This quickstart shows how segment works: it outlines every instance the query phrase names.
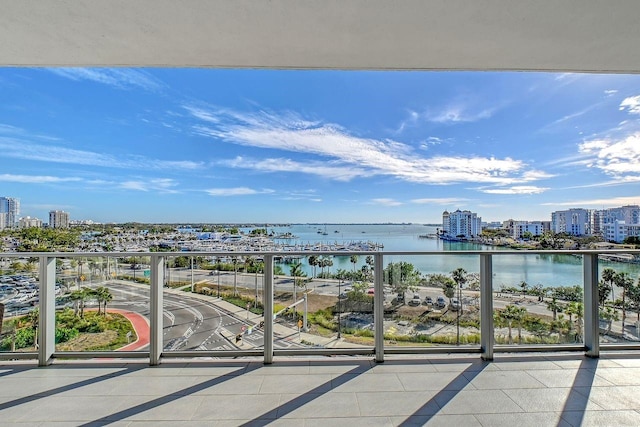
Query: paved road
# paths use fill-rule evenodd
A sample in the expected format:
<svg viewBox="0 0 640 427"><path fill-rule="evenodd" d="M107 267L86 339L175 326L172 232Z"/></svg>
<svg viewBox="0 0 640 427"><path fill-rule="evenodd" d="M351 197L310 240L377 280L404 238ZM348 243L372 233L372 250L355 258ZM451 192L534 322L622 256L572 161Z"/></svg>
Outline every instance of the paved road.
<svg viewBox="0 0 640 427"><path fill-rule="evenodd" d="M164 349L168 351L187 350L230 350L239 348L233 338L238 334L242 334L244 347L248 345L255 348L261 348L264 344L263 331L244 319L230 314L212 302L191 296L187 293L174 294L169 292L164 293L163 325ZM112 307L131 310L149 318L149 291L147 285L128 284L120 282L110 282L105 284L112 292L114 299L108 306ZM291 342L284 337L276 337L274 344L275 348L303 347L295 343Z"/></svg>

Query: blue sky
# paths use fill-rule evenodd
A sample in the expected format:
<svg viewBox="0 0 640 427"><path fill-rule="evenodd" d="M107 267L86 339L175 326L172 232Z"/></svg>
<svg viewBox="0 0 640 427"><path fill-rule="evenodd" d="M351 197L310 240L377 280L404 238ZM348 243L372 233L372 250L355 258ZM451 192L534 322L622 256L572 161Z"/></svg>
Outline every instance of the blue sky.
<svg viewBox="0 0 640 427"><path fill-rule="evenodd" d="M551 211L572 207L599 208L640 203L640 76L618 75L485 72L419 72L60 68L52 69L0 68L0 195L21 199L21 214L48 220L49 209L68 210L72 219L89 219L101 222L405 222L440 223L442 210L471 209L488 221L514 219L549 220Z"/></svg>

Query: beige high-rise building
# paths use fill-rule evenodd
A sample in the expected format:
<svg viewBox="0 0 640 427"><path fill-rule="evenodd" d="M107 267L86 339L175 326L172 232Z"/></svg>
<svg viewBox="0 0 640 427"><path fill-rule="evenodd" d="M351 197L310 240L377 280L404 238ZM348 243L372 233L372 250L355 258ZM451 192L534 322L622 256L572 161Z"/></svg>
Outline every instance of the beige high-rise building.
<svg viewBox="0 0 640 427"><path fill-rule="evenodd" d="M69 213L62 211L57 210L49 212L49 227L54 228L69 228Z"/></svg>

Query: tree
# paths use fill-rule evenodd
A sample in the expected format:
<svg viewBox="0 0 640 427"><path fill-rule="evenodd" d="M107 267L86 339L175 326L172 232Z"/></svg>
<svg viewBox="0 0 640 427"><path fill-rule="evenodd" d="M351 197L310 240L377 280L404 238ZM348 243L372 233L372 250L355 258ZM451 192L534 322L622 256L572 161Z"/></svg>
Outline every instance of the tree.
<svg viewBox="0 0 640 427"><path fill-rule="evenodd" d="M553 317L553 321L557 321L557 313L562 311L564 307L565 306L561 304L557 301L556 297L552 297L551 301L547 302L547 309L551 311L552 311Z"/></svg>
<svg viewBox="0 0 640 427"><path fill-rule="evenodd" d="M628 295L633 304L637 314L637 321L639 321L640 323L640 277L638 280L638 284L629 288L628 291Z"/></svg>
<svg viewBox="0 0 640 427"><path fill-rule="evenodd" d="M315 278L316 276L316 268L318 265L318 256L314 255L310 255L308 259L308 263L313 269L312 277Z"/></svg>
<svg viewBox="0 0 640 427"><path fill-rule="evenodd" d="M303 286L305 282L301 278L307 276L302 270L302 264L297 263L292 266L290 270L290 274L293 278L293 298L294 304L297 300L297 296L296 291L298 286Z"/></svg>
<svg viewBox="0 0 640 427"><path fill-rule="evenodd" d="M98 314L100 314L100 308L102 303L104 307L102 313L106 315L107 309L107 303L113 300L113 296L110 291L107 287L102 286L95 289L95 295L98 301Z"/></svg>
<svg viewBox="0 0 640 427"><path fill-rule="evenodd" d="M609 268L605 268L602 272L602 281L609 287L611 294L612 302L615 300L613 287L616 274L616 273L613 269Z"/></svg>
<svg viewBox="0 0 640 427"><path fill-rule="evenodd" d="M573 324L573 316L575 316L576 333L579 338L582 334L582 319L584 316L584 308L583 303L571 301L567 306L565 312L569 317L570 329Z"/></svg>
<svg viewBox="0 0 640 427"><path fill-rule="evenodd" d="M234 272L233 291L233 295L236 296L237 296L237 272L238 258L235 256L233 256L232 259L233 268Z"/></svg>
<svg viewBox="0 0 640 427"><path fill-rule="evenodd" d="M353 254L353 255L350 256L350 261L353 265L353 270L355 273L356 267L356 265L358 261L358 255Z"/></svg>
<svg viewBox="0 0 640 427"><path fill-rule="evenodd" d="M626 296L627 292L633 285L633 281L631 277L626 272L616 273L614 280L615 284L623 290L622 295L622 335L624 340L625 329L626 311Z"/></svg>
<svg viewBox="0 0 640 427"><path fill-rule="evenodd" d="M523 296L526 296L528 287L529 286L527 282L526 281L522 281L520 284L520 288L522 289Z"/></svg>
<svg viewBox="0 0 640 427"><path fill-rule="evenodd" d="M512 329L514 322L517 323L519 330L518 334L519 336L519 340L521 343L521 329L522 321L526 313L526 309L515 306L516 305L508 304L503 310L497 311L497 316L504 321L508 328L508 343L513 345Z"/></svg>
<svg viewBox="0 0 640 427"><path fill-rule="evenodd" d="M608 324L607 330L604 334L610 334L612 327L612 323L619 320L619 316L617 310L611 307L604 307L599 310L599 315L600 319L605 320Z"/></svg>

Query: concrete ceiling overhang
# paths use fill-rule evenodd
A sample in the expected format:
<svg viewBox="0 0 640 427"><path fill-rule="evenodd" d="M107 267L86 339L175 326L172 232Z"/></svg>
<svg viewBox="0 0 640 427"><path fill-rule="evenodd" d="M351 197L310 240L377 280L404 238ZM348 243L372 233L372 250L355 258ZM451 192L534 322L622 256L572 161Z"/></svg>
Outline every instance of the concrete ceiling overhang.
<svg viewBox="0 0 640 427"><path fill-rule="evenodd" d="M456 70L536 70L637 73L640 69L640 0L243 0L0 0L0 66L127 66L182 67Z"/></svg>

